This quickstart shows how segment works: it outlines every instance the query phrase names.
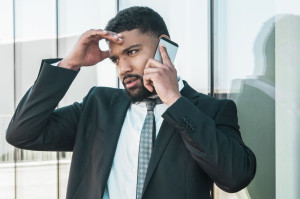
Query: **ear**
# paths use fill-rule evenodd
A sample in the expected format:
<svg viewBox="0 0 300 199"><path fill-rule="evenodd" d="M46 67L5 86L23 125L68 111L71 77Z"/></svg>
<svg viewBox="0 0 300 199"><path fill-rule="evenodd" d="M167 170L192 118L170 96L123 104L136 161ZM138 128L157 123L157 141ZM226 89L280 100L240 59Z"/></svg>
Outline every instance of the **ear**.
<svg viewBox="0 0 300 199"><path fill-rule="evenodd" d="M163 34L159 37L159 41L162 37L169 39L170 41L170 39L167 35Z"/></svg>

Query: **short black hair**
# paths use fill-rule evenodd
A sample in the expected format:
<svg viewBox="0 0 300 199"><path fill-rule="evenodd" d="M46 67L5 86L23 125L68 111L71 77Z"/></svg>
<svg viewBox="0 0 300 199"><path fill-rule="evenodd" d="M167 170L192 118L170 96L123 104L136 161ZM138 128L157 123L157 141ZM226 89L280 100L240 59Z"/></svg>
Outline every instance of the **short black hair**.
<svg viewBox="0 0 300 199"><path fill-rule="evenodd" d="M112 31L118 33L125 31L129 31L135 29L139 29L141 33L144 33L152 35L158 38L159 37L163 34L164 34L170 37L168 30L164 21L162 17L156 12L152 9L148 7L145 7L135 6L120 11L116 16L109 21L105 29L109 31Z"/></svg>

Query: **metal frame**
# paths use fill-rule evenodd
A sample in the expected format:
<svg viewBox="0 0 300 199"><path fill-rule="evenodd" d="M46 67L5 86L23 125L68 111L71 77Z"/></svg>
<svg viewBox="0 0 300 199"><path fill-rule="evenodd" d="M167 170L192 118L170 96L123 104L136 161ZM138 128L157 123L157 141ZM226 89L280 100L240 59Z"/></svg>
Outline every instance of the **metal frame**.
<svg viewBox="0 0 300 199"><path fill-rule="evenodd" d="M215 39L214 35L215 31L215 19L214 14L215 16L215 9L214 11L215 5L215 1L213 0L208 0L209 8L209 22L210 34L209 32L210 48L209 53L210 64L209 68L210 72L210 90L209 95L213 97L214 95L214 80L215 58ZM215 191L214 186L213 184L211 194L211 198L214 199L215 197Z"/></svg>
<svg viewBox="0 0 300 199"><path fill-rule="evenodd" d="M214 63L215 58L214 56L215 50L214 45L215 47L215 43L214 32L215 32L214 25L215 27L214 18L214 8L215 4L214 0L208 0L209 2L209 8L210 12L209 16L210 24L209 22L210 28L210 93L208 93L212 96L214 96L214 75L215 61Z"/></svg>
<svg viewBox="0 0 300 199"><path fill-rule="evenodd" d="M13 69L14 87L13 85L14 93L14 109L15 111L17 107L16 100L16 80L16 30L15 32L16 27L15 22L16 22L15 13L15 0L13 0L13 58ZM17 199L17 185L16 187L17 181L17 170L16 166L17 158L17 150L18 149L14 148L14 186L14 195L15 199Z"/></svg>
<svg viewBox="0 0 300 199"><path fill-rule="evenodd" d="M120 0L116 0L116 15L120 10ZM116 78L117 84L117 88L120 88L120 81L118 76L118 74Z"/></svg>
<svg viewBox="0 0 300 199"><path fill-rule="evenodd" d="M59 54L59 38L58 40L59 36L59 3L58 1L60 0L56 0L56 5L54 6L56 6L55 10L56 14L56 58L58 58ZM60 152L56 152L57 164L57 199L61 198L60 197L60 166L59 168L60 162Z"/></svg>

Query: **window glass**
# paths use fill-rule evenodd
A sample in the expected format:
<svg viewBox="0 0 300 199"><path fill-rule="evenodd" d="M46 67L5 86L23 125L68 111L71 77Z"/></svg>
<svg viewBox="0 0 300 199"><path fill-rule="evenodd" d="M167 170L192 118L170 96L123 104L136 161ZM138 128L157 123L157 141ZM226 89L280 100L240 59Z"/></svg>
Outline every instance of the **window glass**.
<svg viewBox="0 0 300 199"><path fill-rule="evenodd" d="M0 97L0 160L0 174L1 178L0 183L0 198L10 199L14 199L15 197L14 189L15 185L14 154L14 148L6 142L5 136L5 132L14 111L14 58L13 56L14 52L13 48L14 48L13 42L14 38L13 27L13 0L8 0L6 1L0 1L0 26L1 24L0 33L0 58L1 62L0 67L0 88L1 92Z"/></svg>
<svg viewBox="0 0 300 199"><path fill-rule="evenodd" d="M255 177L248 188L234 195L240 198L275 198L275 92L275 68L274 64L275 56L274 52L275 48L274 31L274 0L261 1L257 0L249 1L239 1L229 0L227 1L215 1L215 77L214 81L215 87L215 96L219 98L228 98L234 100L237 106L240 129L243 140L253 151L257 159L257 168ZM220 190L218 196L221 198L229 198L233 196Z"/></svg>
<svg viewBox="0 0 300 199"><path fill-rule="evenodd" d="M39 71L41 60L48 57L56 57L56 13L55 0L47 0L43 1L35 0L29 0L25 1L19 0L15 0L15 31L16 35L15 52L15 72L16 98L18 103L29 87L33 85ZM57 163L56 152L41 152L16 149L16 188L17 199L27 198L36 199L42 196L47 199L52 199L57 197Z"/></svg>

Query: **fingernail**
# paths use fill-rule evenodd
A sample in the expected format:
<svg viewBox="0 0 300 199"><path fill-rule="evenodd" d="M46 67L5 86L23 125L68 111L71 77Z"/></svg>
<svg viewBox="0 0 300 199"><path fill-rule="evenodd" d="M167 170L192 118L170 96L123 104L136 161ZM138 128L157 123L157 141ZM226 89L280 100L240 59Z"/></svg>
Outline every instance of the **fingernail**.
<svg viewBox="0 0 300 199"><path fill-rule="evenodd" d="M119 37L119 40L123 40L124 39Z"/></svg>
<svg viewBox="0 0 300 199"><path fill-rule="evenodd" d="M113 37L117 38L119 36L115 35Z"/></svg>
<svg viewBox="0 0 300 199"><path fill-rule="evenodd" d="M103 33L107 33L107 30L103 30Z"/></svg>
<svg viewBox="0 0 300 199"><path fill-rule="evenodd" d="M118 37L122 37L122 34L118 33L117 35Z"/></svg>

